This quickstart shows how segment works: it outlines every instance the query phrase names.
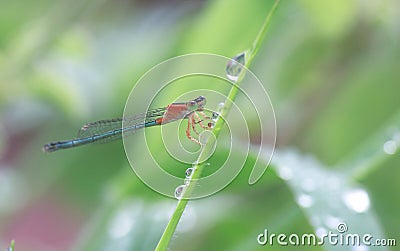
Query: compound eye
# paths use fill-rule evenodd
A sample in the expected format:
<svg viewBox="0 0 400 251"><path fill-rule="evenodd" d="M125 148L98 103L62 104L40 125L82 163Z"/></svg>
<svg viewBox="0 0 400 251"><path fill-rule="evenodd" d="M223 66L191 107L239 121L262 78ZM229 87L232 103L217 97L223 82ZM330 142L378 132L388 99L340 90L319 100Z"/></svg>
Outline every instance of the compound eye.
<svg viewBox="0 0 400 251"><path fill-rule="evenodd" d="M197 103L196 102L192 100L192 102L191 100L188 104L188 108L193 111L194 110L198 109L197 108Z"/></svg>
<svg viewBox="0 0 400 251"><path fill-rule="evenodd" d="M204 107L206 104L206 98L204 96L200 96L199 98L200 102L199 101L199 106Z"/></svg>

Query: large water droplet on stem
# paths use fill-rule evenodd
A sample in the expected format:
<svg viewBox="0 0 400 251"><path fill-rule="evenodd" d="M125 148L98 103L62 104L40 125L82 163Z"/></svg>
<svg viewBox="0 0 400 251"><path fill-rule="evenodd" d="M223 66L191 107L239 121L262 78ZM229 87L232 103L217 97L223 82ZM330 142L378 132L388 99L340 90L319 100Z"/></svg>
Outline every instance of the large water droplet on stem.
<svg viewBox="0 0 400 251"><path fill-rule="evenodd" d="M229 61L226 67L226 72L228 79L229 79L235 82L237 81L242 71L245 64L245 52L242 52L233 58Z"/></svg>
<svg viewBox="0 0 400 251"><path fill-rule="evenodd" d="M186 178L190 178L195 169L191 167L192 168L188 168L185 173Z"/></svg>
<svg viewBox="0 0 400 251"><path fill-rule="evenodd" d="M182 195L183 195L186 188L186 185L182 185L178 186L175 190L175 193L174 194L177 199L181 199Z"/></svg>
<svg viewBox="0 0 400 251"><path fill-rule="evenodd" d="M397 145L396 141L392 140L388 140L390 141L385 142L383 146L384 152L387 154L392 155L396 153L397 149Z"/></svg>

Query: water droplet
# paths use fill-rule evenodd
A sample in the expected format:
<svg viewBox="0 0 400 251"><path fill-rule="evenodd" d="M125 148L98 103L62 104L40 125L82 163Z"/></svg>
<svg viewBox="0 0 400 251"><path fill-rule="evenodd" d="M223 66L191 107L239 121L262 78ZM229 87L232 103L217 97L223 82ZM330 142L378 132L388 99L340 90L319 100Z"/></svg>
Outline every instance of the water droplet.
<svg viewBox="0 0 400 251"><path fill-rule="evenodd" d="M186 178L190 178L192 175L195 169L192 167L190 168L188 168L185 172L185 176Z"/></svg>
<svg viewBox="0 0 400 251"><path fill-rule="evenodd" d="M245 52L242 52L229 61L226 67L226 72L228 79L229 79L235 82L237 81L239 77L241 72L242 72L243 66L245 63Z"/></svg>
<svg viewBox="0 0 400 251"><path fill-rule="evenodd" d="M397 149L397 145L396 141L392 140L389 140L384 143L383 149L386 154L388 154L392 155L396 153Z"/></svg>
<svg viewBox="0 0 400 251"><path fill-rule="evenodd" d="M225 105L225 103L224 102L220 102L217 106L217 112L218 116L219 116Z"/></svg>
<svg viewBox="0 0 400 251"><path fill-rule="evenodd" d="M214 122L217 121L217 120L219 116L220 115L216 112L213 112L211 118Z"/></svg>
<svg viewBox="0 0 400 251"><path fill-rule="evenodd" d="M278 176L284 180L289 180L293 177L293 173L292 169L288 168L290 167L285 166L281 166L280 168L279 166L278 172Z"/></svg>
<svg viewBox="0 0 400 251"><path fill-rule="evenodd" d="M297 197L297 202L300 206L304 208L308 208L312 206L314 202L313 198L310 195L302 194Z"/></svg>
<svg viewBox="0 0 400 251"><path fill-rule="evenodd" d="M190 178L185 178L184 181L184 185L188 186L190 184L191 180Z"/></svg>
<svg viewBox="0 0 400 251"><path fill-rule="evenodd" d="M211 120L214 122L210 122L209 125L210 128L213 128L215 121L216 123L225 105L225 103L224 102L220 102L217 106L217 111L213 112L211 118Z"/></svg>
<svg viewBox="0 0 400 251"><path fill-rule="evenodd" d="M337 217L330 215L328 215L324 220L325 225L329 227L331 229L336 229L339 224L343 222L343 220Z"/></svg>
<svg viewBox="0 0 400 251"><path fill-rule="evenodd" d="M174 192L175 198L180 199L181 199L182 195L183 195L186 188L186 185L182 185L178 186L175 190L175 194Z"/></svg>
<svg viewBox="0 0 400 251"><path fill-rule="evenodd" d="M323 227L317 227L315 231L315 234L320 238L328 233L328 231Z"/></svg>
<svg viewBox="0 0 400 251"><path fill-rule="evenodd" d="M215 123L213 122L209 122L207 125L208 129L213 129L215 125Z"/></svg>
<svg viewBox="0 0 400 251"><path fill-rule="evenodd" d="M370 201L368 193L365 190L361 189L353 189L355 190L346 191L343 195L342 199L346 206L350 209L358 213L362 213L367 211L369 209L370 205Z"/></svg>

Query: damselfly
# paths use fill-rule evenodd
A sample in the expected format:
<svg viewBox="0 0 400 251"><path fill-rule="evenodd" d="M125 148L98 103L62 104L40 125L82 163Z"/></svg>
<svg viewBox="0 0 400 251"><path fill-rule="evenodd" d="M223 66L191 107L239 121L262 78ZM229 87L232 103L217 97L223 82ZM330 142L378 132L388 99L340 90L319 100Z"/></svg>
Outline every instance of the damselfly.
<svg viewBox="0 0 400 251"><path fill-rule="evenodd" d="M206 98L201 96L188 102L178 103L173 103L165 107L149 110L148 112L135 116L127 118L121 118L102 120L86 124L79 130L77 139L47 143L43 147L43 151L47 152L51 152L55 151L93 143L103 143L122 138L122 133L133 133L139 129L166 124L175 121L182 119L188 119L186 134L191 141L201 144L198 139L194 138L191 134L192 131L198 135L199 134L194 127L197 123L202 129L209 129L213 126L211 122L204 126L203 122L209 119L203 111L206 103ZM122 126L123 122L125 127Z"/></svg>

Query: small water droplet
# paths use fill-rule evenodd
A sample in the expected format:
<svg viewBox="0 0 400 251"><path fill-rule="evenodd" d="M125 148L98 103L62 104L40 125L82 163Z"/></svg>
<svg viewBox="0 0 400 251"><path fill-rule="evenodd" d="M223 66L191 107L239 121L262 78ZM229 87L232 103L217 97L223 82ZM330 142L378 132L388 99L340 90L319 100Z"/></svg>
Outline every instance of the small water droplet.
<svg viewBox="0 0 400 251"><path fill-rule="evenodd" d="M213 112L211 116L211 120L214 121L208 126L211 128L213 128L214 124L219 118L221 113L224 108L225 104L224 102L220 102L217 106L217 111Z"/></svg>
<svg viewBox="0 0 400 251"><path fill-rule="evenodd" d="M185 176L186 178L190 178L192 175L195 169L192 167L190 168L188 168L185 172Z"/></svg>
<svg viewBox="0 0 400 251"><path fill-rule="evenodd" d="M217 121L217 120L219 116L220 115L216 112L213 112L211 118L214 122Z"/></svg>
<svg viewBox="0 0 400 251"><path fill-rule="evenodd" d="M212 164L208 162L204 165L209 166Z"/></svg>
<svg viewBox="0 0 400 251"><path fill-rule="evenodd" d="M225 103L224 102L220 102L217 106L217 112L218 116L219 116L225 105Z"/></svg>
<svg viewBox="0 0 400 251"><path fill-rule="evenodd" d="M392 155L396 153L397 149L397 144L395 140L389 140L385 142L383 146L383 149L386 154Z"/></svg>
<svg viewBox="0 0 400 251"><path fill-rule="evenodd" d="M175 194L174 192L175 198L180 199L181 199L182 196L186 188L186 185L182 185L178 186L175 190Z"/></svg>
<svg viewBox="0 0 400 251"><path fill-rule="evenodd" d="M213 129L215 125L215 123L213 122L209 122L207 125L208 129Z"/></svg>
<svg viewBox="0 0 400 251"><path fill-rule="evenodd" d="M304 208L308 208L312 206L314 202L314 200L310 195L304 194L302 194L297 197L297 202L300 206Z"/></svg>
<svg viewBox="0 0 400 251"><path fill-rule="evenodd" d="M191 180L190 178L185 178L184 181L184 185L188 186L190 184Z"/></svg>
<svg viewBox="0 0 400 251"><path fill-rule="evenodd" d="M289 180L293 177L293 173L292 169L286 166L281 166L280 168L279 166L278 172L278 176L284 180Z"/></svg>
<svg viewBox="0 0 400 251"><path fill-rule="evenodd" d="M329 227L331 229L336 229L339 224L343 222L343 220L337 217L330 215L328 215L324 220L325 225Z"/></svg>
<svg viewBox="0 0 400 251"><path fill-rule="evenodd" d="M235 82L237 81L239 77L241 72L242 72L243 66L245 63L245 52L242 52L233 58L229 61L226 67L226 72L228 79L229 79Z"/></svg>
<svg viewBox="0 0 400 251"><path fill-rule="evenodd" d="M365 190L361 189L353 189L355 190L346 191L343 195L342 199L346 206L350 209L358 213L362 213L367 211L369 209L370 205L370 201L368 193Z"/></svg>
<svg viewBox="0 0 400 251"><path fill-rule="evenodd" d="M328 231L323 227L317 227L315 231L315 234L320 238L328 233Z"/></svg>

